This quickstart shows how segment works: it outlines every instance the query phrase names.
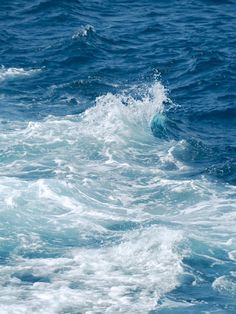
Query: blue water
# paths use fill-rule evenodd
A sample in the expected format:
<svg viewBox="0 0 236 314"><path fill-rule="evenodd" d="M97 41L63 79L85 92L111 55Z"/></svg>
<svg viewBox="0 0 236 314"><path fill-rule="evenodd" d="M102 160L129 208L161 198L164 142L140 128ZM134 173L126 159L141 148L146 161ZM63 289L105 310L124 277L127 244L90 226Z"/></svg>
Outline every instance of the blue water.
<svg viewBox="0 0 236 314"><path fill-rule="evenodd" d="M49 314L136 313L163 314L236 313L236 85L236 2L232 0L167 1L61 0L0 0L0 283L0 314Z"/></svg>

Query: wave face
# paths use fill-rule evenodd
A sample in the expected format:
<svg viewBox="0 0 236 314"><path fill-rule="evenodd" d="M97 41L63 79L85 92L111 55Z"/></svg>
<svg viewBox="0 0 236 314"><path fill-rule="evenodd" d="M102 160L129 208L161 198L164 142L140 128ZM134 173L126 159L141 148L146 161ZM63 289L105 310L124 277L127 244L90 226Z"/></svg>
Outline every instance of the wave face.
<svg viewBox="0 0 236 314"><path fill-rule="evenodd" d="M0 85L0 290L0 314L49 314L136 313L161 314L236 313L236 227L236 185L235 32L235 2L229 0L222 2L212 0L195 2L181 1L98 1L13 0L1 0L0 5Z"/></svg>

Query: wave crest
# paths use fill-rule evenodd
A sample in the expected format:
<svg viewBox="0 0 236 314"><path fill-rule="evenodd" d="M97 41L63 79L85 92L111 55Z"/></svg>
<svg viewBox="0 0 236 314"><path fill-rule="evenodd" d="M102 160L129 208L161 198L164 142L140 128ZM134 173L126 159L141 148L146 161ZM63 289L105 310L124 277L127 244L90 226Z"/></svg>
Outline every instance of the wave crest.
<svg viewBox="0 0 236 314"><path fill-rule="evenodd" d="M87 37L89 33L94 33L96 32L94 27L91 25L88 24L84 26L81 26L77 32L71 37L74 39L76 39L82 37Z"/></svg>
<svg viewBox="0 0 236 314"><path fill-rule="evenodd" d="M40 71L40 69L31 69L27 70L23 68L13 68L15 67L10 68L6 68L6 67L2 65L0 68L0 80L4 80L12 78L26 76L30 76Z"/></svg>

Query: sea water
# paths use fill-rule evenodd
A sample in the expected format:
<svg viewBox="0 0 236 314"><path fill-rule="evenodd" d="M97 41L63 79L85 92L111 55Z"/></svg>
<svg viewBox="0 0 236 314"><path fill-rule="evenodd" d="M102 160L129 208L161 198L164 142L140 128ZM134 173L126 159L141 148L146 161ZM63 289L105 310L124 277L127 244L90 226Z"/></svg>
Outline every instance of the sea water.
<svg viewBox="0 0 236 314"><path fill-rule="evenodd" d="M0 280L0 314L49 314L136 313L163 314L236 313L236 88L236 2L232 0L169 1L141 0L122 1L106 0L71 1L41 0L0 0Z"/></svg>

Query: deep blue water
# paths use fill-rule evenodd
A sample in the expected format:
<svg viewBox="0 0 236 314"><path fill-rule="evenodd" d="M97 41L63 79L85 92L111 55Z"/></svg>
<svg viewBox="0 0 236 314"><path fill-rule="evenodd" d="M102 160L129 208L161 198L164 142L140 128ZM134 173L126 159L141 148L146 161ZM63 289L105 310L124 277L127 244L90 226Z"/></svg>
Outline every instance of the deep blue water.
<svg viewBox="0 0 236 314"><path fill-rule="evenodd" d="M163 314L236 313L236 78L236 1L202 0L197 1L177 0L110 1L50 0L0 0L0 283L0 313L13 314L26 313L47 314L136 313Z"/></svg>

